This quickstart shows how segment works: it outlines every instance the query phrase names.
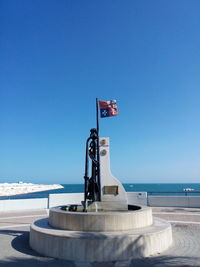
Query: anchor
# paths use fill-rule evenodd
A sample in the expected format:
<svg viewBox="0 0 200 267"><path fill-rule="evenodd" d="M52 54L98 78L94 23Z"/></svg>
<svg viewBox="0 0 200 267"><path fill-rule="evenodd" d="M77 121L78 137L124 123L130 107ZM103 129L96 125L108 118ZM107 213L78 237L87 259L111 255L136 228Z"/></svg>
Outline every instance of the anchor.
<svg viewBox="0 0 200 267"><path fill-rule="evenodd" d="M85 173L84 178L85 182L84 191L84 211L87 211L88 201L92 202L96 201L100 201L101 197L100 186L100 178L99 157L99 148L98 150L99 143L99 139L97 131L94 127L90 131L90 137L87 139L86 144L85 166ZM89 158L92 162L91 167L91 177L89 177Z"/></svg>
<svg viewBox="0 0 200 267"><path fill-rule="evenodd" d="M82 203L84 208L83 211L88 212L86 211L109 210L128 210L128 203L126 191L120 181L113 176L110 170L110 164L109 141L109 137L98 137L97 130L93 128L90 131L90 136L86 142L85 168L85 173L84 178L85 182L84 189L84 200ZM89 177L89 167L91 164L91 174Z"/></svg>

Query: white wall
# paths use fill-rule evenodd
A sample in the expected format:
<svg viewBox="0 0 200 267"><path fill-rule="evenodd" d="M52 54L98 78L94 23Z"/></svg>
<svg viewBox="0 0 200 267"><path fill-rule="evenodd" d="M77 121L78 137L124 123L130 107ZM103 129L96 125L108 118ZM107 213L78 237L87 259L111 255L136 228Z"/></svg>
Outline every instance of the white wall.
<svg viewBox="0 0 200 267"><path fill-rule="evenodd" d="M136 204L134 205L147 205L147 192L127 192L128 200L128 204L132 205Z"/></svg>
<svg viewBox="0 0 200 267"><path fill-rule="evenodd" d="M50 194L49 197L49 207L52 207L61 205L76 204L81 204L81 200L82 202L84 199L84 194L82 193L70 193L72 194L66 193L68 194L62 193L64 194ZM135 205L133 204L147 205L147 193L145 192L127 192L128 200L128 204L130 204Z"/></svg>
<svg viewBox="0 0 200 267"><path fill-rule="evenodd" d="M200 196L148 196L148 205L152 207L177 207L200 208Z"/></svg>
<svg viewBox="0 0 200 267"><path fill-rule="evenodd" d="M49 197L49 208L62 205L75 204L81 204L81 200L82 202L84 199L84 193L63 193L61 194L50 194Z"/></svg>
<svg viewBox="0 0 200 267"><path fill-rule="evenodd" d="M0 200L0 212L20 210L43 209L56 206L72 204L81 204L84 198L84 193L72 193L70 194L49 194L49 198L27 199L18 199ZM200 208L200 196L147 196L147 192L127 192L128 200L128 204L137 205L147 205L153 207L177 207Z"/></svg>
<svg viewBox="0 0 200 267"><path fill-rule="evenodd" d="M48 198L40 198L36 199L14 199L4 200L0 200L0 210L1 212L21 210L41 209L43 209L47 208L48 202Z"/></svg>
<svg viewBox="0 0 200 267"><path fill-rule="evenodd" d="M200 197L196 196L192 197L189 197L188 200L188 206L191 207L196 208L200 208Z"/></svg>
<svg viewBox="0 0 200 267"><path fill-rule="evenodd" d="M49 208L62 205L75 204L81 204L81 201L85 200L84 199L84 193L65 193L61 194L50 194L49 196L49 200L48 198L28 199L18 199L0 200L0 212L3 212L15 210L25 210L38 209L42 209ZM134 204L139 205L147 205L147 193L145 192L129 192L127 193L128 197L128 203L134 205Z"/></svg>

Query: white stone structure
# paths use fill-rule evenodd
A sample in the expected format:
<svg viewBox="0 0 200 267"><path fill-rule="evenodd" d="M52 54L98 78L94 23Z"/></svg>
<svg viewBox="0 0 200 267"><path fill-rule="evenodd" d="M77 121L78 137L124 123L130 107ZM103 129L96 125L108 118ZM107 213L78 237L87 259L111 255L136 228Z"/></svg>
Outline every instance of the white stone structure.
<svg viewBox="0 0 200 267"><path fill-rule="evenodd" d="M59 207L50 209L49 218L36 221L30 226L30 246L35 250L41 254L52 257L74 261L87 262L98 262L128 260L140 257L145 257L159 253L168 248L172 242L172 233L170 224L162 220L152 218L152 211L150 207L134 206L128 206L128 198L123 186L111 173L110 168L109 138L100 138L100 166L101 188L101 201L93 203L88 206L88 212L75 212L63 210Z"/></svg>
<svg viewBox="0 0 200 267"><path fill-rule="evenodd" d="M99 139L100 148L99 146L100 154L100 166L101 188L101 200L100 204L104 209L115 210L127 210L128 208L128 200L126 192L120 181L115 178L112 174L110 168L110 150L109 139L108 137L104 137Z"/></svg>

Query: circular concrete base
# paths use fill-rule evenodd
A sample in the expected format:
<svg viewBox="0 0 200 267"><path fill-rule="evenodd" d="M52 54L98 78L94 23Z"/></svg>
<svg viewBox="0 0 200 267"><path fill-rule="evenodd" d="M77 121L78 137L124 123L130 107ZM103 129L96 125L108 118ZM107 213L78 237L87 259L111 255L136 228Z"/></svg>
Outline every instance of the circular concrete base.
<svg viewBox="0 0 200 267"><path fill-rule="evenodd" d="M167 249L172 244L172 236L171 225L165 221L154 218L154 221L152 225L144 228L118 232L94 232L72 231L57 229L51 227L48 223L48 219L38 220L31 225L30 232L30 245L33 249L41 254L51 257L73 261L91 262L114 261L118 261L141 257L145 257L159 253Z"/></svg>

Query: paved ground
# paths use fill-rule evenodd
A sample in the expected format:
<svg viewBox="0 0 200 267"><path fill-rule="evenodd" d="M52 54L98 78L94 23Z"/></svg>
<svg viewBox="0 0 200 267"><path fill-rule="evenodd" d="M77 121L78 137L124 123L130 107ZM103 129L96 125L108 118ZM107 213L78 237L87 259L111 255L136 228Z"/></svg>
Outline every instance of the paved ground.
<svg viewBox="0 0 200 267"><path fill-rule="evenodd" d="M88 263L76 263L44 257L35 252L30 248L28 243L29 235L29 226L31 222L48 216L48 210L41 210L21 212L1 213L0 218L0 266L13 267L38 266L36 267L45 266L56 267L60 266L65 267L65 266L74 267L123 267L129 266L138 267L153 267L174 266L185 267L200 266L200 209L172 208L153 208L154 216L162 218L172 222L174 244L170 248L170 249L161 254L156 257L151 257L144 259L139 259L127 262L95 263L92 264Z"/></svg>

